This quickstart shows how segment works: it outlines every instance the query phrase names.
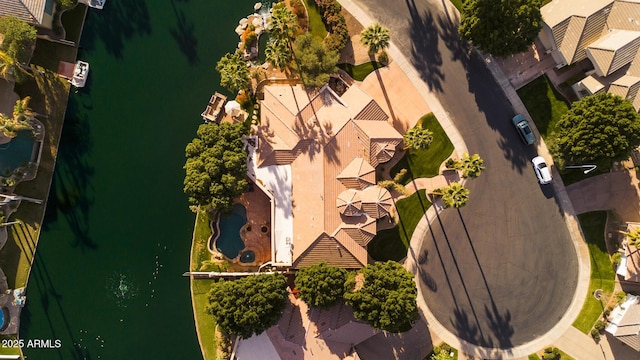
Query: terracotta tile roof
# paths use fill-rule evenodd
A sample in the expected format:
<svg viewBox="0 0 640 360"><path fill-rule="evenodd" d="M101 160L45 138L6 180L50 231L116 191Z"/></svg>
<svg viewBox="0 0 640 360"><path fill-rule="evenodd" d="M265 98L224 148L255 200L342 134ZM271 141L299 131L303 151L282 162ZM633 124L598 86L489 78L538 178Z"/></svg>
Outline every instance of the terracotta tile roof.
<svg viewBox="0 0 640 360"><path fill-rule="evenodd" d="M336 200L336 205L341 214L348 216L352 216L357 214L361 212L361 204L360 197L358 192L354 190L349 189L344 191L339 194Z"/></svg>
<svg viewBox="0 0 640 360"><path fill-rule="evenodd" d="M0 17L9 16L14 16L21 20L34 24L41 24L43 20L45 9L45 5L47 4L47 0L0 0Z"/></svg>
<svg viewBox="0 0 640 360"><path fill-rule="evenodd" d="M356 120L367 120L386 121L389 117L379 105L374 100L370 100L372 101L353 118Z"/></svg>
<svg viewBox="0 0 640 360"><path fill-rule="evenodd" d="M389 214L389 210L393 205L393 201L390 193L384 188L377 186L372 186L362 191L361 195L362 207L363 211L366 212L369 216L377 219Z"/></svg>
<svg viewBox="0 0 640 360"><path fill-rule="evenodd" d="M362 189L375 184L375 170L363 157L357 157L338 174L337 179L341 181L344 186L348 188L355 188Z"/></svg>
<svg viewBox="0 0 640 360"><path fill-rule="evenodd" d="M387 119L379 113L380 108L364 91L353 85L340 97L326 86L313 94L305 92L300 86L265 86L261 125L252 129L259 138L259 165L272 164L290 164L292 175L293 266L297 268L312 265L321 261L346 268L358 268L367 264L368 256L365 247L375 234L375 220L364 216L353 216L362 212L357 198L367 191L350 190L371 187L368 206L370 216L378 218L387 214L390 207L390 193L373 185L375 181L375 169L371 162L376 165L389 159L402 139L401 135L385 121L367 120L352 120L359 114L370 118Z"/></svg>
<svg viewBox="0 0 640 360"><path fill-rule="evenodd" d="M324 261L329 265L353 269L360 268L366 265L367 261L366 250L357 245L348 244L348 248L343 247L343 242L338 241L338 239L323 233L294 260L293 268L301 268L317 264ZM354 250L357 252L365 251L364 258L364 262L360 259L349 250ZM362 251L357 250L358 246ZM358 254L361 259L363 256Z"/></svg>

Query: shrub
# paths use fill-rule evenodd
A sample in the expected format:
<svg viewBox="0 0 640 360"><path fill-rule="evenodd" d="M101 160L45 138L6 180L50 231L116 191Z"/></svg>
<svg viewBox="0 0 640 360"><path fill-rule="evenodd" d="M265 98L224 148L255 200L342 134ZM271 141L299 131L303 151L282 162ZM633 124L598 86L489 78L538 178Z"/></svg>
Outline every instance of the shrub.
<svg viewBox="0 0 640 360"><path fill-rule="evenodd" d="M594 328L593 328L590 333L592 337L595 341L599 341L600 339L600 334L598 330Z"/></svg>
<svg viewBox="0 0 640 360"><path fill-rule="evenodd" d="M619 291L615 293L616 301L616 302L618 305L623 303L626 299L626 293L623 291Z"/></svg>
<svg viewBox="0 0 640 360"><path fill-rule="evenodd" d="M611 258L612 263L614 268L617 268L621 261L621 254L620 252L616 252Z"/></svg>
<svg viewBox="0 0 640 360"><path fill-rule="evenodd" d="M560 360L561 356L561 355L558 348L554 347L548 347L547 349L546 347L542 356L542 360Z"/></svg>
<svg viewBox="0 0 640 360"><path fill-rule="evenodd" d="M605 322L601 320L598 320L595 324L593 328L599 332L605 331L604 330L606 326Z"/></svg>

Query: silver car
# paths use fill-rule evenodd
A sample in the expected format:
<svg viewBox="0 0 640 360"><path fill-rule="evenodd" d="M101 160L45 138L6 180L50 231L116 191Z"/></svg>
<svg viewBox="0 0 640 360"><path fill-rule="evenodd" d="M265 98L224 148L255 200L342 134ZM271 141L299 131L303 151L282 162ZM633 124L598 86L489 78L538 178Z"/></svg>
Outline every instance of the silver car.
<svg viewBox="0 0 640 360"><path fill-rule="evenodd" d="M542 156L538 156L534 158L533 157L532 161L534 168L535 173L539 183L542 184L549 184L552 180L550 169L547 165L545 160Z"/></svg>

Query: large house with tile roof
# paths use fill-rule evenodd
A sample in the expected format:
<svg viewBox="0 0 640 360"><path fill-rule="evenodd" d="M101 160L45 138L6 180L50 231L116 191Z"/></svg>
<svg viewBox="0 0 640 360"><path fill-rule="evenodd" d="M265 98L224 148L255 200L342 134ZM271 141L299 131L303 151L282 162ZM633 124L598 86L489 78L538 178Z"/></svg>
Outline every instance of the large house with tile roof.
<svg viewBox="0 0 640 360"><path fill-rule="evenodd" d="M249 153L249 177L271 198L272 208L271 224L272 263L277 266L300 268L324 261L331 265L347 268L362 268L370 261L366 248L377 232L377 220L389 216L393 203L391 195L387 190L376 185L375 168L391 159L402 142L402 135L387 122L389 117L376 102L357 85L351 85L341 96L326 86L314 92L308 92L302 86L272 85L264 87L260 110L260 125L255 125L247 142Z"/></svg>
<svg viewBox="0 0 640 360"><path fill-rule="evenodd" d="M543 45L552 56L559 68L588 59L594 68L584 79L577 83L574 87L579 96L590 95L605 91L629 99L633 104L636 110L640 110L640 99L637 95L640 84L640 6L640 0L554 0L541 8L543 24L539 37Z"/></svg>
<svg viewBox="0 0 640 360"><path fill-rule="evenodd" d="M21 20L25 21L36 26L40 26L51 30L53 21L53 16L55 9L55 0L0 0L0 17L10 16L14 16Z"/></svg>

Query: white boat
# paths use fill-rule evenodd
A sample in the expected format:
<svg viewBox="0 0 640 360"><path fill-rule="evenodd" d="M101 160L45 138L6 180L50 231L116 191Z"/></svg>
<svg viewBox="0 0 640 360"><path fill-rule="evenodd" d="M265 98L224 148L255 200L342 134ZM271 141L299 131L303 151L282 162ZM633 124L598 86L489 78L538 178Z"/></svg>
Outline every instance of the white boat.
<svg viewBox="0 0 640 360"><path fill-rule="evenodd" d="M78 61L75 65L73 73L73 77L71 79L71 84L78 88L84 87L89 73L89 63L82 61Z"/></svg>
<svg viewBox="0 0 640 360"><path fill-rule="evenodd" d="M106 0L87 0L86 4L90 7L98 9L103 9Z"/></svg>

